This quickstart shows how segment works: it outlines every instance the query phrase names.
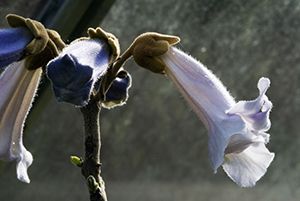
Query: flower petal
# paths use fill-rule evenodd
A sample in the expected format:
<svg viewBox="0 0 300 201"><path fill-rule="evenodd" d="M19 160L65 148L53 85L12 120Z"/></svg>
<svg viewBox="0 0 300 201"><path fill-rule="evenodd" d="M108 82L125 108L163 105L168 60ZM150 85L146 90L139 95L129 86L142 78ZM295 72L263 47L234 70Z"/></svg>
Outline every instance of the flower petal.
<svg viewBox="0 0 300 201"><path fill-rule="evenodd" d="M249 125L252 129L266 131L270 129L271 123L269 119L269 115L272 108L272 104L271 102L265 94L270 85L270 80L267 78L260 78L259 82L258 83L259 95L255 100L249 101L240 101L228 111L228 114L237 114L241 116Z"/></svg>
<svg viewBox="0 0 300 201"><path fill-rule="evenodd" d="M33 38L32 34L25 28L9 28L5 29L0 29L0 45L1 49L0 50L0 68L4 67L22 58L24 51L26 47L30 42Z"/></svg>
<svg viewBox="0 0 300 201"><path fill-rule="evenodd" d="M41 68L33 71L27 70L24 65L25 61L23 60L17 63L14 63L7 67L0 77L0 89L1 93L0 106L0 158L4 160L17 160L17 176L19 180L29 183L30 181L27 172L27 168L32 164L32 156L23 145L23 129L25 120L30 109L39 83L42 71Z"/></svg>
<svg viewBox="0 0 300 201"><path fill-rule="evenodd" d="M75 41L68 46L61 52L59 56L49 62L47 66L47 76L51 81L54 91L56 97L58 101L62 101L70 103L78 106L82 106L86 105L89 100L92 89L93 90L95 82L101 78L101 77L106 71L108 67L110 56L110 51L109 47L107 43L101 40L97 39L81 39L76 41Z"/></svg>
<svg viewBox="0 0 300 201"><path fill-rule="evenodd" d="M238 153L226 154L225 159L223 166L224 170L227 174L234 182L243 187L251 187L255 185L255 184L266 172L275 155L266 148L264 143L255 143L250 146L242 152Z"/></svg>
<svg viewBox="0 0 300 201"><path fill-rule="evenodd" d="M105 95L105 99L102 103L102 106L108 109L115 108L113 107L124 105L126 102L128 98L128 91L131 86L131 78L130 74L123 70L120 72L119 72L116 78L113 82Z"/></svg>
<svg viewBox="0 0 300 201"><path fill-rule="evenodd" d="M241 135L241 134L245 127L245 124L239 116L235 115L231 115L221 121L210 123L209 136L208 145L211 164L214 171L216 174L218 167L219 167L223 164L225 151L228 147L229 142L230 144L230 139L235 135Z"/></svg>
<svg viewBox="0 0 300 201"><path fill-rule="evenodd" d="M170 47L169 51L161 57L167 67L165 70L167 74L176 85L180 89L186 91L182 91L183 97L187 93L190 97L185 99L189 101L191 97L200 108L211 116L218 115L225 115L224 111L230 109L235 103L233 98L219 79L208 69L200 62L180 50L173 47Z"/></svg>
<svg viewBox="0 0 300 201"><path fill-rule="evenodd" d="M62 101L71 103L75 105L86 105L89 98L90 93L93 83L91 79L93 74L93 69L88 66L83 65L79 64L77 60L73 55L66 54L59 59L55 59L50 63L48 65L48 71L47 73L52 82L54 92L56 97L58 101Z"/></svg>
<svg viewBox="0 0 300 201"><path fill-rule="evenodd" d="M33 160L33 158L30 152L26 150L24 146L21 144L19 145L21 150L20 152L19 159L17 161L17 167L16 165L17 173L17 178L21 181L26 183L30 183L30 180L27 171L28 167L32 164Z"/></svg>

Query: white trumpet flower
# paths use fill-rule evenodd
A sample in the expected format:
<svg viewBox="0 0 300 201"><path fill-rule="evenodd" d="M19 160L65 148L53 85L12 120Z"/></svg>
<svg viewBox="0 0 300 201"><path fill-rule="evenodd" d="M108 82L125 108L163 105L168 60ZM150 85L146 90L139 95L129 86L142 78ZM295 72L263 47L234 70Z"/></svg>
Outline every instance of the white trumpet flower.
<svg viewBox="0 0 300 201"><path fill-rule="evenodd" d="M265 94L270 85L270 79L261 77L258 83L259 95L255 100L249 101L242 101L236 102L218 78L214 74L198 61L181 51L171 46L169 51L161 57L166 66L165 72L175 84L186 100L209 131L209 153L212 166L216 173L218 167L222 165L224 170L227 174L234 182L243 187L251 187L266 173L267 169L274 157L274 153L269 152L265 145L269 140L269 135L265 132L270 129L271 124L269 117L272 105Z"/></svg>
<svg viewBox="0 0 300 201"><path fill-rule="evenodd" d="M31 153L27 151L23 144L23 128L26 117L30 109L41 77L42 69L40 68L33 70L27 70L24 64L26 60L20 60L22 61L13 63L6 68L0 77L0 90L1 94L0 103L0 159L5 160L15 160L17 163L17 178L22 181L28 183L30 182L27 171L27 169L31 164L33 160Z"/></svg>

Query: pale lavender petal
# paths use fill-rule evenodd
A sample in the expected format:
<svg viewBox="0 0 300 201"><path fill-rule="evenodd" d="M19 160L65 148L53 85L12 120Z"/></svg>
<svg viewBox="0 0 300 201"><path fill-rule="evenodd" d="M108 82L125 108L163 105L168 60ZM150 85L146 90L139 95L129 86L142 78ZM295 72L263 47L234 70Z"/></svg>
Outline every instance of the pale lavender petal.
<svg viewBox="0 0 300 201"><path fill-rule="evenodd" d="M236 114L241 116L248 124L253 130L259 130L266 131L270 129L271 123L269 118L270 112L272 108L272 104L271 102L265 94L270 85L270 80L267 78L261 78L258 83L259 95L255 100L249 101L240 101L233 107L228 111L228 114Z"/></svg>
<svg viewBox="0 0 300 201"><path fill-rule="evenodd" d="M5 160L16 160L17 164L17 176L19 180L28 183L30 182L27 172L27 168L31 165L33 159L31 154L23 145L23 129L25 120L30 109L39 83L42 70L41 68L33 71L30 71L25 68L24 60L17 63L14 63L7 67L5 71L1 74L0 81L0 89L1 93L0 106L0 159Z"/></svg>
<svg viewBox="0 0 300 201"><path fill-rule="evenodd" d="M223 166L224 170L231 179L239 185L243 187L253 187L256 183L266 172L275 155L266 148L264 143L254 143L242 152L238 153L226 154Z"/></svg>
<svg viewBox="0 0 300 201"><path fill-rule="evenodd" d="M225 150L228 149L228 144L230 144L231 138L234 136L239 136L243 134L243 130L245 129L245 124L239 116L235 115L231 115L224 119L215 121L210 123L211 126L209 130L209 138L208 143L209 155L212 167L215 173L216 173L218 168L223 164L224 158ZM241 143L245 145L245 142ZM245 137L244 137L246 139L250 139Z"/></svg>

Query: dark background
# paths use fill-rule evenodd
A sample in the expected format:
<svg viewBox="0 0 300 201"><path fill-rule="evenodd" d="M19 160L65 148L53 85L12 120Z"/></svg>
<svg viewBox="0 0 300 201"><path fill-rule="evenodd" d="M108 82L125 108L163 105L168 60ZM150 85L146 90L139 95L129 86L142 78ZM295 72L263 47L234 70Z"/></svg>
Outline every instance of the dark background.
<svg viewBox="0 0 300 201"><path fill-rule="evenodd" d="M300 85L299 81L300 71L300 1L296 0L273 1L269 0L165 0L116 0L100 24L103 29L114 34L119 38L122 50L126 49L135 37L146 31L154 31L181 36L182 41L178 46L198 59L212 70L223 82L238 100L255 98L258 92L256 85L259 78L263 76L270 78L272 83L268 95L274 106L271 116L272 124L270 131L271 141L268 147L276 156L267 173L254 188L245 189L237 187L220 169L215 176L209 164L207 146L207 131L168 79L163 76L157 75L140 68L131 60L124 66L133 76L133 85L130 91L130 98L125 106L111 110L102 110L101 116L103 176L106 182L109 201L125 200L188 201L212 201L216 200L231 201L239 200L248 201L297 201L300 197L300 157L299 149ZM29 185L18 182L15 173L15 163L0 163L0 201L19 201L88 200L87 189L79 170L69 162L70 155L83 155L83 138L82 119L79 110L70 105L56 102L50 88L43 87L26 124L24 144L34 157L34 161L29 170L31 181ZM0 1L0 25L7 26L4 17L7 13L15 13L25 16L36 16L47 1L30 0Z"/></svg>

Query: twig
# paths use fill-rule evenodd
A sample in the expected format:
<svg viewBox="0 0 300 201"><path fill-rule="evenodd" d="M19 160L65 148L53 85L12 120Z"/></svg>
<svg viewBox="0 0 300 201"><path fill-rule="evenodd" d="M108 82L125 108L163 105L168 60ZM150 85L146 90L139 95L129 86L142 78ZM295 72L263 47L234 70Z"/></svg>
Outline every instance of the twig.
<svg viewBox="0 0 300 201"><path fill-rule="evenodd" d="M85 138L85 157L81 166L81 170L84 177L86 178L90 194L90 201L107 201L104 182L100 176L101 172L100 153L101 143L99 122L100 104L92 98L87 106L80 108L83 115L84 122Z"/></svg>

